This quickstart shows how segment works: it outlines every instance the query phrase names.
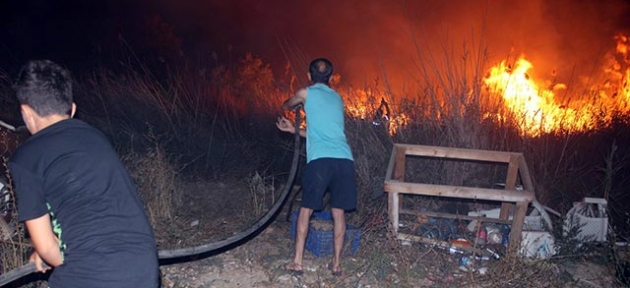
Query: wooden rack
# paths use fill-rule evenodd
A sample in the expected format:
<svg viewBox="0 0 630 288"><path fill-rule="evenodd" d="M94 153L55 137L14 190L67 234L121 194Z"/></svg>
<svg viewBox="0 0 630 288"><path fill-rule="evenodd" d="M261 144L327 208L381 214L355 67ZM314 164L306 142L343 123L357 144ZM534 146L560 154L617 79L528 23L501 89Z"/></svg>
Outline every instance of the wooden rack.
<svg viewBox="0 0 630 288"><path fill-rule="evenodd" d="M431 217L446 218L467 219L467 216L442 213L402 210L403 195L407 194L465 199L474 199L501 202L501 209L499 219L495 219L483 217L475 217L475 219L485 222L506 223L512 225L509 237L508 251L513 252L517 250L520 245L523 226L529 203L535 199L533 184L524 157L522 153L453 148L444 147L402 144L394 144L384 183L384 189L388 194L388 208L389 216L398 239L416 241L422 241L421 237L398 232L400 214L425 215ZM438 158L499 163L507 163L507 176L505 182L505 190L470 187L404 182L406 156ZM516 190L516 185L520 175L523 190ZM515 209L511 220L509 220L510 213L515 204ZM427 241L432 243L437 241Z"/></svg>

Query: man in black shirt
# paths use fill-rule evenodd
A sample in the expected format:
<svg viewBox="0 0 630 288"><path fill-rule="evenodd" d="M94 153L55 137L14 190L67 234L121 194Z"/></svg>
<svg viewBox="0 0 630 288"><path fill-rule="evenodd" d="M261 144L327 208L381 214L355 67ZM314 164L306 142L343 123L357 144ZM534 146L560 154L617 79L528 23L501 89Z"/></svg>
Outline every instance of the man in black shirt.
<svg viewBox="0 0 630 288"><path fill-rule="evenodd" d="M72 98L72 84L69 72L51 61L29 61L20 72L14 87L21 109L23 119L32 136L24 142L12 156L9 162L9 167L16 189L19 220L24 221L35 250L30 258L41 272L45 271L42 261L55 268L48 281L51 288L69 288L124 287L135 288L159 286L159 272L156 246L152 230L131 179L108 140L101 132L79 120L72 119L76 108Z"/></svg>

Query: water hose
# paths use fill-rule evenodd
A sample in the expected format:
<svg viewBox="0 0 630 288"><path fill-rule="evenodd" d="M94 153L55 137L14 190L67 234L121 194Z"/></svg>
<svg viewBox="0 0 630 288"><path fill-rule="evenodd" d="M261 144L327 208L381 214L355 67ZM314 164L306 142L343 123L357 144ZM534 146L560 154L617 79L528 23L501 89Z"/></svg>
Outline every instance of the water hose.
<svg viewBox="0 0 630 288"><path fill-rule="evenodd" d="M187 257L211 252L223 249L258 233L260 228L268 224L280 209L286 200L292 189L299 165L300 147L300 107L296 107L295 112L294 152L290 172L280 197L265 215L250 227L225 239L210 243L192 247L176 249L158 250L158 258L162 260ZM14 281L37 271L34 263L30 262L26 264L2 274L0 274L0 287L1 287Z"/></svg>

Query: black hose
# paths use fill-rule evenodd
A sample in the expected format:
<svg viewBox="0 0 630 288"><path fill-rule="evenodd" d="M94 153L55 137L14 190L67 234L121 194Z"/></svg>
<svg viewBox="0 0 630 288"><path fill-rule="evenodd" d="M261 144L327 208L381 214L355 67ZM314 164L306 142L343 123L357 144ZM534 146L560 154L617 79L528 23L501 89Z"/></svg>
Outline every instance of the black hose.
<svg viewBox="0 0 630 288"><path fill-rule="evenodd" d="M299 161L300 143L299 126L300 128L299 106L296 111L294 151L292 166L285 186L280 198L264 216L247 229L223 240L203 245L193 247L169 250L161 250L157 252L160 259L168 259L201 254L220 249L242 240L248 236L255 233L258 229L266 224L279 210L292 190L292 188L297 171Z"/></svg>
<svg viewBox="0 0 630 288"><path fill-rule="evenodd" d="M299 114L300 107L295 108L295 130L294 151L290 173L281 195L279 199L263 217L247 229L223 240L202 245L191 247L178 249L164 250L158 250L158 259L170 259L197 255L214 251L221 249L238 242L257 232L263 226L268 223L280 209L288 196L292 190L293 185L298 168L300 152L300 112ZM27 275L37 272L34 262L29 263L14 269L0 275L0 287L1 287Z"/></svg>
<svg viewBox="0 0 630 288"><path fill-rule="evenodd" d="M34 262L29 262L29 263L14 269L2 274L0 274L0 287L10 283L16 280L32 273L36 272L36 268Z"/></svg>

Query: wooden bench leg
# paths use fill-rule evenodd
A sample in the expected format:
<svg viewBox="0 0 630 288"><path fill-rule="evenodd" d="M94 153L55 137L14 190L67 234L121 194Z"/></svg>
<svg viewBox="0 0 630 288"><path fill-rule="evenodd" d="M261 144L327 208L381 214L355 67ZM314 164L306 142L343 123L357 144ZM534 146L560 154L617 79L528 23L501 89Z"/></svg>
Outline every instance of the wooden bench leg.
<svg viewBox="0 0 630 288"><path fill-rule="evenodd" d="M392 222L393 229L395 234L395 236L397 236L399 224L400 199L400 197L399 193L389 192L388 199L388 209L390 221Z"/></svg>
<svg viewBox="0 0 630 288"><path fill-rule="evenodd" d="M510 239L508 246L508 253L512 254L513 253L518 253L520 249L522 235L522 231L527 210L529 202L517 202L515 210L510 233L509 237Z"/></svg>

